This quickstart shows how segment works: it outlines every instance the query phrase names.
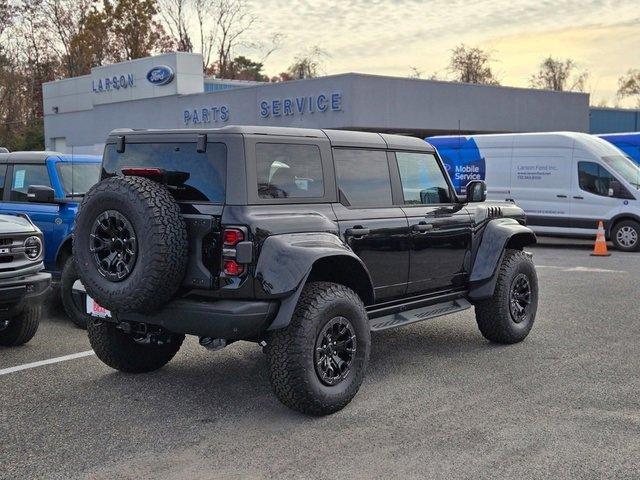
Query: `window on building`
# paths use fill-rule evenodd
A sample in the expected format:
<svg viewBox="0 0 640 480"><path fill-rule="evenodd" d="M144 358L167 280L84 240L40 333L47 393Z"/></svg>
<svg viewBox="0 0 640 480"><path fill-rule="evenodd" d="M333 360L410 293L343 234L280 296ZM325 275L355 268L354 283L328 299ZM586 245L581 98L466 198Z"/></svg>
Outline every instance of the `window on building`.
<svg viewBox="0 0 640 480"><path fill-rule="evenodd" d="M256 148L258 198L267 199L298 198L319 198L324 196L324 187L321 155L319 147L315 145L281 144L270 143L257 143Z"/></svg>
<svg viewBox="0 0 640 480"><path fill-rule="evenodd" d="M616 181L615 177L599 164L592 162L578 162L579 186L581 189L590 193L601 196L609 196L609 189L620 183Z"/></svg>
<svg viewBox="0 0 640 480"><path fill-rule="evenodd" d="M28 201L27 193L29 187L34 185L52 187L46 165L42 164L31 164L29 165L14 165L13 172L10 195L10 200L15 201L24 202Z"/></svg>
<svg viewBox="0 0 640 480"><path fill-rule="evenodd" d="M390 176L386 152L382 151L346 149L334 149L334 156L337 180L341 201L347 206L361 207L378 206L389 206L393 204L392 197Z"/></svg>
<svg viewBox="0 0 640 480"><path fill-rule="evenodd" d="M405 205L434 204L451 203L451 193L447 182L442 171L439 166L435 156L431 154L419 153L397 152L396 155L403 191Z"/></svg>

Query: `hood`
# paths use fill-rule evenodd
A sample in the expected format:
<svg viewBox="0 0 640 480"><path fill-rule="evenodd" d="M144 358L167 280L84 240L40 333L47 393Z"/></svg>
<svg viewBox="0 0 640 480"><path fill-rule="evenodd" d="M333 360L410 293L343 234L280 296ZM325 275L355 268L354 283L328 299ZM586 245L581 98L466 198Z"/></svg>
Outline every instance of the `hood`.
<svg viewBox="0 0 640 480"><path fill-rule="evenodd" d="M38 232L39 230L25 218L11 215L0 215L0 236L5 234Z"/></svg>

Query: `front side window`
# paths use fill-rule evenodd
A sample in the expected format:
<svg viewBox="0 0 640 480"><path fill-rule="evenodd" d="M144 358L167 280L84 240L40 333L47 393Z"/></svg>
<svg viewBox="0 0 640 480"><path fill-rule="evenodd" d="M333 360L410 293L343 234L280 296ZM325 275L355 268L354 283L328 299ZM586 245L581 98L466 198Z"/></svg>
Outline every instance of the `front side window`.
<svg viewBox="0 0 640 480"><path fill-rule="evenodd" d="M64 192L67 197L79 196L83 195L95 184L100 180L100 175L101 167L99 163L58 163L57 168L61 181Z"/></svg>
<svg viewBox="0 0 640 480"><path fill-rule="evenodd" d="M324 196L324 188L322 164L320 149L317 145L258 143L256 149L257 183L259 199L315 198L320 198Z"/></svg>
<svg viewBox="0 0 640 480"><path fill-rule="evenodd" d="M601 196L609 196L609 189L613 188L614 182L618 183L613 176L613 175L600 165L593 162L578 162L579 188L590 193Z"/></svg>
<svg viewBox="0 0 640 480"><path fill-rule="evenodd" d="M10 200L15 201L24 202L28 201L27 193L29 187L34 185L52 187L46 165L42 164L38 164L20 165L18 164L13 166L13 172L10 195Z"/></svg>
<svg viewBox="0 0 640 480"><path fill-rule="evenodd" d="M452 203L451 192L449 186L439 165L436 158L433 154L419 153L397 152L396 155L403 191L405 205L437 204Z"/></svg>
<svg viewBox="0 0 640 480"><path fill-rule="evenodd" d="M225 143L207 143L205 152L198 152L196 143L184 143L127 143L124 152L118 153L115 144L106 145L102 167L104 176L109 177L122 174L122 168L140 167L157 168L165 172L172 186L170 191L177 201L197 201L221 203L225 200L227 150ZM78 190L74 184L74 190Z"/></svg>

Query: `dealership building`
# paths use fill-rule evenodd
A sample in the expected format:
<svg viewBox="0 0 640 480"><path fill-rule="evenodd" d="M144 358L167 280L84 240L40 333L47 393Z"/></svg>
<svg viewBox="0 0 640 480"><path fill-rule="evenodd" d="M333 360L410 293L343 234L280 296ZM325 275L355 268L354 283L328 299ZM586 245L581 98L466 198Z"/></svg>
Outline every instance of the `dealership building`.
<svg viewBox="0 0 640 480"><path fill-rule="evenodd" d="M118 128L214 128L229 125L292 126L298 127L360 130L403 134L423 137L436 134L553 131L559 130L585 132L593 130L588 93L559 92L358 74L352 73L279 83L249 82L208 78L202 74L202 56L189 53L171 53L95 68L87 75L43 84L45 144L47 149L70 153L101 153L106 137L111 130ZM603 133L612 122L603 117L599 117ZM613 119L616 110L603 112Z"/></svg>

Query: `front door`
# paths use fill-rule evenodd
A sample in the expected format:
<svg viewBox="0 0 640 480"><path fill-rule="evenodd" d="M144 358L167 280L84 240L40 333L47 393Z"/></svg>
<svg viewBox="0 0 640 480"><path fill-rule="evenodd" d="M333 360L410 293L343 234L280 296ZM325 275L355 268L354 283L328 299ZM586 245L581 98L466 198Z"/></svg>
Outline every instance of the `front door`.
<svg viewBox="0 0 640 480"><path fill-rule="evenodd" d="M434 154L411 152L396 152L397 166L402 187L403 207L408 219L411 238L410 269L408 288L409 293L427 292L431 290L448 289L462 285L468 273L472 232L471 217L462 204L456 202L451 188Z"/></svg>
<svg viewBox="0 0 640 480"><path fill-rule="evenodd" d="M334 149L336 174L340 197L340 203L333 206L342 236L352 249L366 265L372 278L377 302L383 300L402 295L406 292L409 268L409 232L407 220L401 208L394 205L391 187L389 160L385 151L381 150L349 149Z"/></svg>
<svg viewBox="0 0 640 480"><path fill-rule="evenodd" d="M0 205L0 214L27 214L34 223L38 226L45 236L45 264L53 265L56 253L52 248L46 248L48 244L47 239L53 235L56 220L59 215L59 205L52 203L45 204L29 202L27 195L28 187L32 185L52 186L46 164L16 164L9 167L7 174L6 191L4 195L5 200Z"/></svg>

